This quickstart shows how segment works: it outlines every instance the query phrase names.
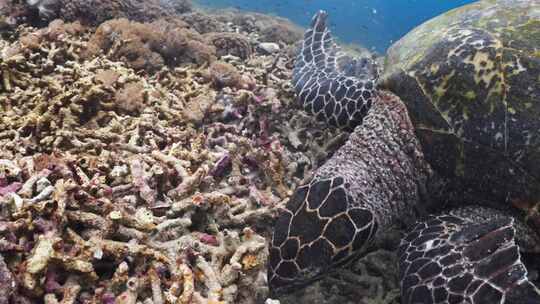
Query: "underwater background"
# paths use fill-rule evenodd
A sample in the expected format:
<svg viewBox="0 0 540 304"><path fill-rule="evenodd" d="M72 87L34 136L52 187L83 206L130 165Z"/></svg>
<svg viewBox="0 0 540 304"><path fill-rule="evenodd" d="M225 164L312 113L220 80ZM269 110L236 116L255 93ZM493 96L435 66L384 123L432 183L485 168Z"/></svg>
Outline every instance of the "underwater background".
<svg viewBox="0 0 540 304"><path fill-rule="evenodd" d="M410 31L432 17L473 1L455 0L372 0L0 0L0 304L410 304L402 294L399 247L410 223L399 204L429 200L443 208L451 205L429 196L447 193L428 187L423 152L442 154L442 171L472 173L482 193L466 190L473 203L499 194L503 199L488 200L506 211L510 204L540 231L540 200L513 200L504 190L537 190L540 177L540 65L540 0L482 0L450 14L449 18ZM365 185L371 206L399 222L384 226L358 259L337 271L322 271L320 279L306 287L295 277L289 294L276 294L276 275L285 277L301 268L281 258L293 254L317 266L317 258L329 258L327 250L303 249L293 233L305 232L327 243L351 242L350 252L370 238L351 234L352 213L320 218L324 206L333 212L345 206L325 195L316 212L296 212L287 220L286 208L294 207L307 183L329 167L341 174L354 169L355 183ZM300 43L313 15L320 9L328 11L331 30L347 54L336 61L345 74L358 81L346 91L354 96L354 115L371 111L363 127L353 131L335 126L342 115L316 119L300 96L314 96L297 91L292 80L302 73L294 70ZM415 133L405 103L398 102L382 115L385 105L398 99L369 81L378 72L390 91L404 100L436 100L457 110L418 106L414 110L430 119L448 111L459 125L496 132L501 129L483 127L503 122L509 134L489 134L457 150L433 121L423 129L436 140L422 141ZM540 286L540 256L530 251L518 256L513 238L504 237L503 252L525 261L529 278L488 266L488 270ZM490 139L501 148L471 159L465 152L482 150ZM448 29L465 21L480 22L473 30ZM421 249L436 251L434 241L425 239ZM342 169L343 155L352 157L351 168ZM463 97L466 107L454 107L454 97ZM497 252L481 249L477 253L506 258ZM508 159L523 169L506 171ZM274 236L293 235L280 246ZM494 169L512 176L479 173ZM413 72L415 77L399 74L395 71ZM306 196L301 208L312 205ZM540 240L533 237L529 243L539 245ZM443 56L426 52L442 50ZM480 46L476 37L487 38ZM424 146L415 151L416 140ZM540 303L516 300L512 303ZM336 255L339 265L345 259ZM355 229L356 235L367 229Z"/></svg>
<svg viewBox="0 0 540 304"><path fill-rule="evenodd" d="M470 0L400 0L396 1L380 0L363 0L357 1L335 0L302 0L298 1L276 0L199 0L195 3L208 7L221 8L231 7L243 10L272 14L287 18L304 27L308 25L313 15L320 9L328 11L330 15L331 28L338 38L345 43L356 43L382 54L390 45L412 29L431 18L451 9L474 2Z"/></svg>

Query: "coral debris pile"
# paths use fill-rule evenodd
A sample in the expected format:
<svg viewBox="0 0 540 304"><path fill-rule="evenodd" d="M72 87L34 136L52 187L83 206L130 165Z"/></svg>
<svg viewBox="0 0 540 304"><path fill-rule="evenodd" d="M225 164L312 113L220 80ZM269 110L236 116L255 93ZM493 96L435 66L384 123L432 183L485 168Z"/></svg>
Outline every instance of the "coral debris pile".
<svg viewBox="0 0 540 304"><path fill-rule="evenodd" d="M96 26L77 13L38 29L23 23L3 34L0 44L0 303L257 303L266 299L266 239L277 210L312 168L318 165L348 136L330 128L323 128L295 107L290 82L292 41L264 40L264 31L243 26L238 13L229 21L215 20L216 29L199 34L200 26L189 21L213 17L200 11L178 17L95 20ZM27 1L40 10L49 10L50 1ZM273 43L273 53L261 52L261 43ZM54 10L46 16L63 16ZM81 3L101 1L73 1L72 6Z"/></svg>

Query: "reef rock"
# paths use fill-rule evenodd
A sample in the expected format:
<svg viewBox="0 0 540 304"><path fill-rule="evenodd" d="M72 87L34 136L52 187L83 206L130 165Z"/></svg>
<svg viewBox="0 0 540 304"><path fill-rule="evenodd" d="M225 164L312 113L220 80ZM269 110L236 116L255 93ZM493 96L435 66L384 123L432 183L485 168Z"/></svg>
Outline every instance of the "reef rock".
<svg viewBox="0 0 540 304"><path fill-rule="evenodd" d="M139 70L145 70L149 72L156 71L166 65L173 66L186 63L200 64L213 61L215 57L216 51L214 47L206 44L202 36L195 32L186 28L185 24L179 20L168 20L162 19L149 23L134 22L123 18L107 21L100 25L88 43L87 56L94 56L102 53L107 54L114 60L126 61L133 68Z"/></svg>

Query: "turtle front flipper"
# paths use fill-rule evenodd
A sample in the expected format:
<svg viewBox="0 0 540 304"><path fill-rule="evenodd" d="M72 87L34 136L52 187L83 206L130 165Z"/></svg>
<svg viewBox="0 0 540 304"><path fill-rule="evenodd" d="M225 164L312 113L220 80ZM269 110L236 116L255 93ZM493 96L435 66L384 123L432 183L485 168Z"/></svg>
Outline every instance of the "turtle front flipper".
<svg viewBox="0 0 540 304"><path fill-rule="evenodd" d="M313 177L307 184L297 188L276 222L272 241L269 252L268 279L272 296L278 296L299 289L320 278L338 267L361 256L380 231L402 221L409 223L416 216L415 209L420 199L419 185L425 183L429 170L423 158L405 107L398 97L389 93L381 92L364 120L362 127L357 127L343 146L335 152L328 161L314 172Z"/></svg>
<svg viewBox="0 0 540 304"><path fill-rule="evenodd" d="M276 223L270 250L270 258L268 268L268 279L274 296L297 290L307 285L332 271L336 267L352 261L371 240L377 231L377 225L373 213L355 203L342 176L323 179L314 179L309 183L296 189L293 195Z"/></svg>
<svg viewBox="0 0 540 304"><path fill-rule="evenodd" d="M344 55L334 41L330 32L327 27L327 12L319 11L314 17L310 28L306 31L302 45L296 59L293 74L293 85L304 110L321 120L337 127L351 129L360 124L371 106L375 91L376 72L374 68L368 68L360 69L364 75L359 75L350 69L358 70L353 62L344 63Z"/></svg>
<svg viewBox="0 0 540 304"><path fill-rule="evenodd" d="M540 303L540 291L528 280L526 267L522 261L516 239L515 220L511 217L496 217L486 222L479 222L452 213L443 215L430 217L424 222L418 224L404 239L398 251L402 300L402 304L417 303L488 303L492 304L503 303Z"/></svg>

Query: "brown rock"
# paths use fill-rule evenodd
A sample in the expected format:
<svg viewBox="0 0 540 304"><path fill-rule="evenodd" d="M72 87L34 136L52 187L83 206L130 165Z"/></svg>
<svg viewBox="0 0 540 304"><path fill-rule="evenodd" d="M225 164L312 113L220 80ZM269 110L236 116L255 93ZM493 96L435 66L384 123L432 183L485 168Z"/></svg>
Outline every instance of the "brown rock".
<svg viewBox="0 0 540 304"><path fill-rule="evenodd" d="M130 113L138 113L142 112L145 103L144 92L144 86L142 82L132 82L127 84L120 90L116 92L115 97L115 101L118 109Z"/></svg>

